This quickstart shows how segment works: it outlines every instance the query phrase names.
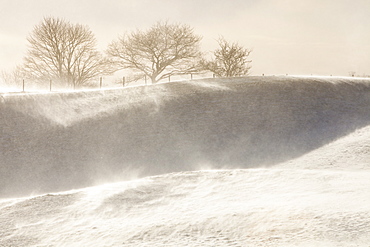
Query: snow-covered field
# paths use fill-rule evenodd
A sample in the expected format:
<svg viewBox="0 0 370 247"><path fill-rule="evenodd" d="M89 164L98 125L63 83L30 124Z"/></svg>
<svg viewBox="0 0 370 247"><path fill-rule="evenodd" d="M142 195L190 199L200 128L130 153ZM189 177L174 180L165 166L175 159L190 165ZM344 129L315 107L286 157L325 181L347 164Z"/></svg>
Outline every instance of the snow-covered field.
<svg viewBox="0 0 370 247"><path fill-rule="evenodd" d="M0 95L1 138L0 143L0 219L0 246L361 246L370 247L370 81L365 79L280 77L249 77L227 80L223 79L182 82L104 91L31 95Z"/></svg>

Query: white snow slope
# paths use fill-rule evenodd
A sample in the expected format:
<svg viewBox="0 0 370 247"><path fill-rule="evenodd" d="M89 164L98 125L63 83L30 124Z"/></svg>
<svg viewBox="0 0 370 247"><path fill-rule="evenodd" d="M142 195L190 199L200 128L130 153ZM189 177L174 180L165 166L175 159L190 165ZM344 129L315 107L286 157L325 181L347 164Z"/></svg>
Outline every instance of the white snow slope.
<svg viewBox="0 0 370 247"><path fill-rule="evenodd" d="M0 97L1 122L0 157L0 238L0 246L370 246L370 82L365 80L322 78L266 77L249 77L227 80L223 79L165 84L112 91L20 96L4 95ZM14 197L46 192L50 193L18 198Z"/></svg>

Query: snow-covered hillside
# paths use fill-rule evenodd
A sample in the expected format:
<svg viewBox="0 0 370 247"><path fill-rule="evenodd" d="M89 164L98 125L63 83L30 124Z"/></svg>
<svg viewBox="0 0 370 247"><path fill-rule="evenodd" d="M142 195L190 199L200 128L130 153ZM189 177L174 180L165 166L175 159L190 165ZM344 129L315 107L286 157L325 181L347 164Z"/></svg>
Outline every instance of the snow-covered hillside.
<svg viewBox="0 0 370 247"><path fill-rule="evenodd" d="M262 167L271 166L303 155L369 124L370 120L370 81L335 78L254 77L227 80L223 79L172 83L143 87L135 87L117 90L21 95L2 95L0 106L1 137L0 142L0 196L21 196L74 189L98 184L172 172L215 168L220 169Z"/></svg>
<svg viewBox="0 0 370 247"><path fill-rule="evenodd" d="M370 241L370 122L370 81L338 78L266 77L247 77L227 80L223 79L182 82L98 92L61 93L25 95L1 95L0 100L1 119L0 163L0 246L367 246Z"/></svg>

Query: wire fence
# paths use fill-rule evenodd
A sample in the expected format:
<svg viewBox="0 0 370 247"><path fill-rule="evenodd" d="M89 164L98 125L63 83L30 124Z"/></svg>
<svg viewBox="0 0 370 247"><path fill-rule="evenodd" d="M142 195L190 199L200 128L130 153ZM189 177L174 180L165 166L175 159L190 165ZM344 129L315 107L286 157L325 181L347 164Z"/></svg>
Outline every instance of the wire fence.
<svg viewBox="0 0 370 247"><path fill-rule="evenodd" d="M72 91L83 90L95 90L114 89L123 88L129 86L137 86L148 85L152 84L151 80L146 76L140 79L136 80L129 76L100 76L89 82L83 85L72 85L66 86L59 83L55 81L51 80L41 82L35 82L31 80L22 79L15 82L9 83L0 83L0 93L23 93L46 92ZM213 78L216 76L212 73L209 72L205 73L196 73L177 75L173 75L159 81L157 83L171 82L192 80L199 79Z"/></svg>

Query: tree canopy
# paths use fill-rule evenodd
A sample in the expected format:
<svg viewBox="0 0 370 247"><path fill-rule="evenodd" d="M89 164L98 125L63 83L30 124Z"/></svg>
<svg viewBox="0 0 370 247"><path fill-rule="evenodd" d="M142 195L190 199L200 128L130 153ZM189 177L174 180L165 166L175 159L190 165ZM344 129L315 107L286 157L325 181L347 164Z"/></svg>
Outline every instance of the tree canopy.
<svg viewBox="0 0 370 247"><path fill-rule="evenodd" d="M203 68L207 70L212 71L216 76L225 77L232 77L237 76L248 75L249 71L251 68L250 63L252 62L248 58L252 50L245 48L237 43L231 43L227 41L222 37L217 40L219 47L212 52L214 57L211 61L203 60L201 63Z"/></svg>
<svg viewBox="0 0 370 247"><path fill-rule="evenodd" d="M29 49L24 60L24 68L26 72L31 78L41 80L51 79L56 80L61 83L74 86L83 84L95 77L99 75L113 72L108 64L108 60L103 58L102 54L97 51L96 46L96 40L94 35L88 27L78 24L72 24L62 19L49 17L44 19L41 23L35 26L32 32L28 38L29 45Z"/></svg>
<svg viewBox="0 0 370 247"><path fill-rule="evenodd" d="M175 24L170 24L166 22L158 22L149 29L144 31L137 30L123 36L109 45L107 52L122 69L126 68L135 70L150 78L153 84L174 74L180 74L189 73L196 70L195 61L200 58L200 51L199 44L201 40L200 36L194 34L193 30L189 25Z"/></svg>

